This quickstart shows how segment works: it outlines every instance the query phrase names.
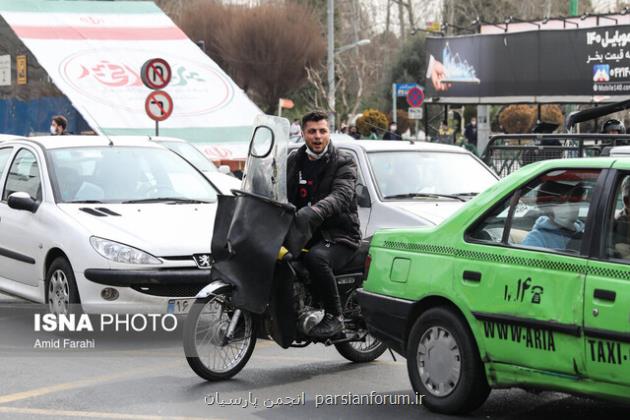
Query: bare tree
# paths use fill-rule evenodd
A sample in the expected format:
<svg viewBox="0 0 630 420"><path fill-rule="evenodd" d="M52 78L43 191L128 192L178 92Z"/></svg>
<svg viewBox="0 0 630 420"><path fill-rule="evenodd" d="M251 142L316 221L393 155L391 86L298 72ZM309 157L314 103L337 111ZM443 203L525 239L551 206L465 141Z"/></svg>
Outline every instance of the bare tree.
<svg viewBox="0 0 630 420"><path fill-rule="evenodd" d="M503 21L511 16L522 20L541 19L547 16L564 16L568 15L569 9L568 2L564 0L530 0L526 1L510 0L444 0L444 14L447 18L447 23L461 27L468 27L478 17L484 22L490 22L494 23ZM581 12L589 12L592 8L590 2L580 2Z"/></svg>
<svg viewBox="0 0 630 420"><path fill-rule="evenodd" d="M316 66L324 59L325 43L320 26L312 11L301 5L293 3L268 2L259 6L223 5L215 1L205 1L195 0L193 6L186 8L181 19L181 27L194 39L200 39L205 41L208 54L268 113L274 113L280 97L288 96L307 81L307 68Z"/></svg>
<svg viewBox="0 0 630 420"><path fill-rule="evenodd" d="M400 42L398 38L389 32L382 33L383 28L375 24L374 16L386 12L384 0L381 5L375 3L356 0L336 3L335 41L339 47L354 43L362 39L370 39L371 43L336 55L335 62L336 112L340 121L361 112L366 103L372 102L373 98L379 95L383 81L391 63L400 46ZM326 78L327 70L323 63L309 69L308 77L310 88L303 93L303 99L311 106L327 106L326 96L327 88Z"/></svg>
<svg viewBox="0 0 630 420"><path fill-rule="evenodd" d="M406 39L405 16L406 14L408 22L410 31L417 27L418 23L416 20L414 12L414 4L412 0L390 0L398 5L399 18L400 24L400 36L403 41Z"/></svg>

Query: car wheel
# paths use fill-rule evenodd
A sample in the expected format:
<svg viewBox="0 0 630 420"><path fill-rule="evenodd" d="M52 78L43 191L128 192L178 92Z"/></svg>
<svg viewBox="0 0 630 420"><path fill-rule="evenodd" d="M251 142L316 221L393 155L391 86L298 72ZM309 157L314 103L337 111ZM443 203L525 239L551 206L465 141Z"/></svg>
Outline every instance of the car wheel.
<svg viewBox="0 0 630 420"><path fill-rule="evenodd" d="M422 314L414 324L409 337L407 349L407 366L412 386L416 392L423 395L423 405L433 411L448 414L456 414L469 412L481 406L486 400L490 390L475 341L465 321L453 311L444 307L437 307L428 310Z"/></svg>
<svg viewBox="0 0 630 420"><path fill-rule="evenodd" d="M53 262L48 269L46 277L46 299L51 313L58 314L67 314L80 311L80 299L72 267L67 259L63 257L58 257Z"/></svg>

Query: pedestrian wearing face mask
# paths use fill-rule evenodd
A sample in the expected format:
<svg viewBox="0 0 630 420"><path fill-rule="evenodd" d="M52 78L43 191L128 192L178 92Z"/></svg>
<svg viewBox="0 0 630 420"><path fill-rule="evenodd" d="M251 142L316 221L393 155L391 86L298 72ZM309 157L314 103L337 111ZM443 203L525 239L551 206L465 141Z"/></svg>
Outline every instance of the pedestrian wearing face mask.
<svg viewBox="0 0 630 420"><path fill-rule="evenodd" d="M51 135L67 135L67 127L68 123L67 118L61 115L56 115L52 117L51 122L50 131Z"/></svg>
<svg viewBox="0 0 630 420"><path fill-rule="evenodd" d="M578 217L580 207L585 200L585 189L581 183L571 184L552 181L548 181L540 186L538 200L541 207L551 206L551 210L545 215L538 217L532 229L523 240L522 245L558 250L574 249L570 245L571 241L575 242L581 240L585 225Z"/></svg>

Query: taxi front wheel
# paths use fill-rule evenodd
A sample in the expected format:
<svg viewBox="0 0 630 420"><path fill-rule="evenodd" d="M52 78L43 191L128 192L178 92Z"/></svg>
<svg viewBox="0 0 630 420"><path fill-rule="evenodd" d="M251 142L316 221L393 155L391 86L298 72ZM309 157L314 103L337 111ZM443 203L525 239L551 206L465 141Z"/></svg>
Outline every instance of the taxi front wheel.
<svg viewBox="0 0 630 420"><path fill-rule="evenodd" d="M423 395L423 405L433 411L448 414L466 413L479 407L485 402L490 391L475 341L467 325L460 315L445 307L437 307L428 310L422 314L414 324L409 337L407 351L407 366L412 386L416 392Z"/></svg>

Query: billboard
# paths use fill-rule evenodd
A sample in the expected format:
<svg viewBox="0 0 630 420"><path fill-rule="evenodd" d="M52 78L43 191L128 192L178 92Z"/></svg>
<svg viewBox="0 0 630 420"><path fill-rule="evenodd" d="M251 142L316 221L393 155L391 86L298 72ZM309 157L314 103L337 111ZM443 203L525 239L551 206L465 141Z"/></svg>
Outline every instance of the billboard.
<svg viewBox="0 0 630 420"><path fill-rule="evenodd" d="M630 97L630 25L568 30L545 30L515 33L435 38L427 38L428 67L425 93L431 98L440 97L440 102L452 102L456 100L463 102L496 103L507 102L587 102L610 99L617 100Z"/></svg>
<svg viewBox="0 0 630 420"><path fill-rule="evenodd" d="M44 1L40 0L0 0L0 14L19 38L38 60L54 83L69 99L82 116L97 133L110 134L134 134L149 135L154 133L154 123L145 113L145 99L151 90L142 84L140 72L143 63L152 58L164 58L170 65L174 76L165 90L173 97L174 105L172 116L160 124L160 134L179 137L195 142L218 144L225 141L229 150L234 142L247 144L255 117L262 112L220 67L194 43L153 2Z"/></svg>

